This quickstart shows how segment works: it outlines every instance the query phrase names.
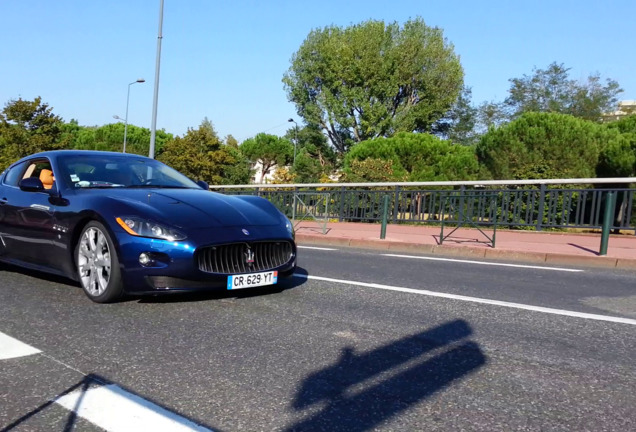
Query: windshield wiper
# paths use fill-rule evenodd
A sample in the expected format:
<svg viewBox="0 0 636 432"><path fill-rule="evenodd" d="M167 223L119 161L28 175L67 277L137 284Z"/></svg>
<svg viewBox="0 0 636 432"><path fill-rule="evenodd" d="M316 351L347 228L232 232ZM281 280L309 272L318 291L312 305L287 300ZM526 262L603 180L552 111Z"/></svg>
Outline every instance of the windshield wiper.
<svg viewBox="0 0 636 432"><path fill-rule="evenodd" d="M184 186L170 185L162 185L146 184L144 185L130 185L125 187L128 188L166 188L185 189L195 189L193 188Z"/></svg>
<svg viewBox="0 0 636 432"><path fill-rule="evenodd" d="M76 187L82 189L96 189L117 188L123 188L124 186L125 185L119 184L102 184L84 185L80 185L76 184Z"/></svg>

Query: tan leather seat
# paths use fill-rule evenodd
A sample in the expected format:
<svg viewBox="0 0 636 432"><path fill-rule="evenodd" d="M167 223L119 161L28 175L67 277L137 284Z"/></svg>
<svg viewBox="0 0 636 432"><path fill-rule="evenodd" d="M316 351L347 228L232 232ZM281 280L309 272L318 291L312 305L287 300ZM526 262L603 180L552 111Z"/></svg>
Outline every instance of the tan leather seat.
<svg viewBox="0 0 636 432"><path fill-rule="evenodd" d="M45 189L51 189L55 180L52 171L47 169L42 169L40 173L39 178L41 181Z"/></svg>

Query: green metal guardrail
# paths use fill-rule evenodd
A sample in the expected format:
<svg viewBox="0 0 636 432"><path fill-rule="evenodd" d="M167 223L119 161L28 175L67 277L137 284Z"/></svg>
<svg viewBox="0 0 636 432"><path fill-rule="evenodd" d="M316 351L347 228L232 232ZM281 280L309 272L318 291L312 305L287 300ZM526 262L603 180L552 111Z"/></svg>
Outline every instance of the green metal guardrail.
<svg viewBox="0 0 636 432"><path fill-rule="evenodd" d="M211 188L229 194L256 194L268 199L289 216L293 217L301 212L301 205L311 208L311 217L323 221L381 222L385 216L387 223L453 224L470 222L474 226L492 226L495 220L498 227L537 230L566 228L601 229L605 220L609 222L608 230L636 231L636 188L630 186L636 183L636 178L619 178L615 179L575 179L508 181L395 183L385 183L266 185L215 186ZM616 204L606 216L605 205L611 192L615 194ZM497 196L497 207L489 205L489 197ZM329 193L329 198L325 200L324 193ZM297 199L302 193L302 203Z"/></svg>

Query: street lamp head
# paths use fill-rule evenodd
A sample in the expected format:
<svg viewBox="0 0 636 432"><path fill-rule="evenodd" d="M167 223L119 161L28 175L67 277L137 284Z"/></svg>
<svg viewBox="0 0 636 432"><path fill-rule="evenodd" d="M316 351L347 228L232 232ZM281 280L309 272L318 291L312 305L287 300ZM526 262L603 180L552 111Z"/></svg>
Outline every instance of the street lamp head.
<svg viewBox="0 0 636 432"><path fill-rule="evenodd" d="M121 121L125 120L117 115L113 115L113 118L117 120L123 120Z"/></svg>
<svg viewBox="0 0 636 432"><path fill-rule="evenodd" d="M125 124L124 132L123 153L126 153L127 134L128 122L128 113L130 94L130 90L131 86L137 83L144 83L146 79L140 78L135 81L128 84L128 88L126 102L126 110L125 119L123 119Z"/></svg>
<svg viewBox="0 0 636 432"><path fill-rule="evenodd" d="M294 119L293 118L289 118L288 121L289 122L294 122Z"/></svg>

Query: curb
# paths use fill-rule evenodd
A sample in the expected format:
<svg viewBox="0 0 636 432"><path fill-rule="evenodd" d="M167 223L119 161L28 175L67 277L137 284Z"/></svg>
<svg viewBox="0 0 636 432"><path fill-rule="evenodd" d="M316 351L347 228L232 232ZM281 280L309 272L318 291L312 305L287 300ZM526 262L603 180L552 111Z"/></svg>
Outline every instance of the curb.
<svg viewBox="0 0 636 432"><path fill-rule="evenodd" d="M465 246L439 245L421 244L375 239L359 239L336 237L326 237L322 235L302 234L296 233L296 242L301 245L314 245L347 247L361 249L422 254L433 254L442 256L512 261L537 264L565 265L600 268L613 268L636 271L636 259L616 258L604 256L587 256L571 255L559 253L522 251Z"/></svg>

